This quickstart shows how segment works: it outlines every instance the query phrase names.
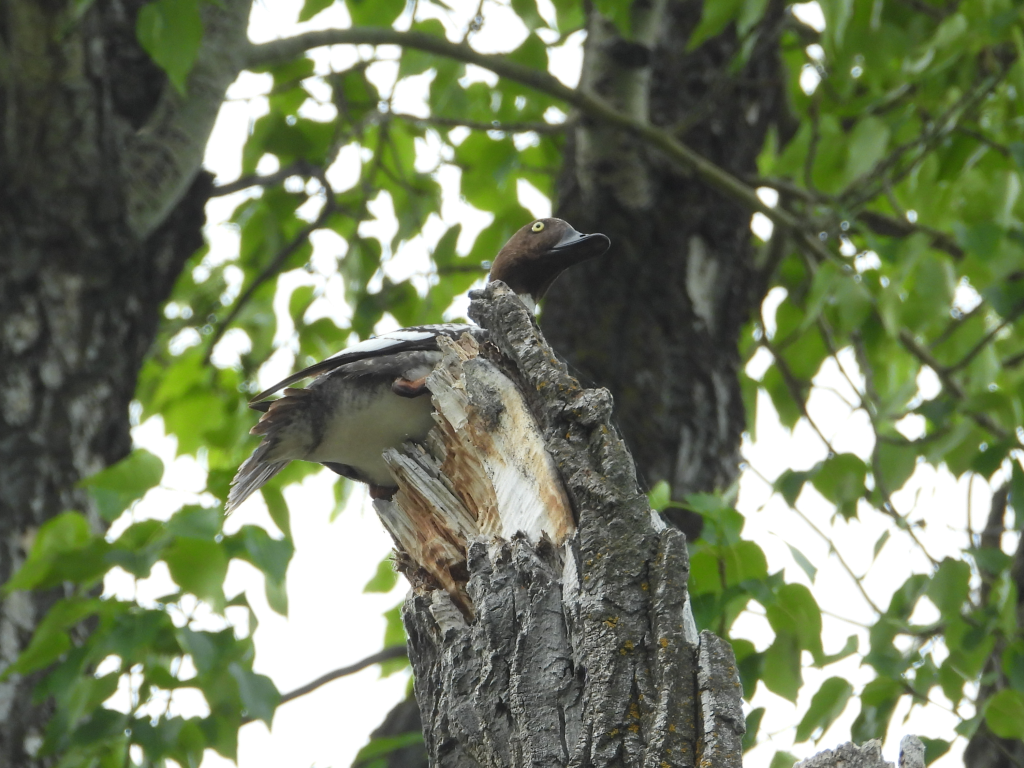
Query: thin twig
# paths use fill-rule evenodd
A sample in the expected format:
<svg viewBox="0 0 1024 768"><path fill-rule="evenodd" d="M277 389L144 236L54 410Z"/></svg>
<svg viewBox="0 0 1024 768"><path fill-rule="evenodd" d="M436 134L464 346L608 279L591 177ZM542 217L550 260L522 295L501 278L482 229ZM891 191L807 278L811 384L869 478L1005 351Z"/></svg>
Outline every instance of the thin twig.
<svg viewBox="0 0 1024 768"><path fill-rule="evenodd" d="M386 113L391 117L426 126L432 126L452 128L463 127L479 131L493 131L505 133L535 133L548 135L564 133L571 124L567 122L561 123L531 122L507 123L496 121L491 123L453 118L430 116L424 117L400 113Z"/></svg>
<svg viewBox="0 0 1024 768"><path fill-rule="evenodd" d="M396 659L407 657L407 649L405 645L386 648L351 665L337 669L325 674L311 682L281 696L279 705L287 703L310 693L328 683L345 676L351 675L376 664ZM242 718L241 725L248 724L258 718L248 715Z"/></svg>
<svg viewBox="0 0 1024 768"><path fill-rule="evenodd" d="M754 211L761 212L777 225L798 234L796 239L820 261L840 259L814 237L809 236L810 225L786 209L768 207L753 190L735 176L676 139L668 132L652 125L646 121L621 112L590 93L568 87L548 72L516 63L503 56L479 53L467 45L453 43L444 38L416 31L403 32L387 28L358 27L345 29L316 30L251 46L242 63L247 68L293 58L312 48L340 44L396 45L419 50L482 67L498 75L559 99L575 107L585 115L633 133L709 186Z"/></svg>
<svg viewBox="0 0 1024 768"><path fill-rule="evenodd" d="M210 191L210 197L216 197L228 195L246 189L257 186L264 187L275 185L293 176L310 176L322 169L315 169L308 161L299 160L270 174L265 175L253 174L241 177L234 181L216 186Z"/></svg>
<svg viewBox="0 0 1024 768"><path fill-rule="evenodd" d="M951 374L949 369L940 363L914 339L913 335L903 328L898 335L898 339L903 347L921 362L933 369L946 389L957 399L963 401L967 400L967 395L962 386ZM995 423L988 414L971 411L967 411L966 414L977 424L1001 441L1006 440L1012 436L1004 428Z"/></svg>
<svg viewBox="0 0 1024 768"><path fill-rule="evenodd" d="M215 347L235 319L260 287L277 274L289 257L304 244L312 233L323 226L329 217L337 211L333 191L327 186L325 203L316 219L305 227L279 251L236 301L230 312L216 328L210 338L204 358L204 363L208 362Z"/></svg>
<svg viewBox="0 0 1024 768"><path fill-rule="evenodd" d="M966 366L1003 330L1019 318L1024 312L1024 303L1017 306L994 328L987 334L959 361L947 367L947 372L954 372L961 369Z"/></svg>
<svg viewBox="0 0 1024 768"><path fill-rule="evenodd" d="M827 543L830 551L835 554L840 564L854 582L858 589L869 606L879 615L885 614L867 592L861 581L861 577L857 576L836 547L834 541L827 535L806 515L798 509L795 503L789 507L821 538ZM774 490L774 484L765 477L756 467L748 463L750 470Z"/></svg>

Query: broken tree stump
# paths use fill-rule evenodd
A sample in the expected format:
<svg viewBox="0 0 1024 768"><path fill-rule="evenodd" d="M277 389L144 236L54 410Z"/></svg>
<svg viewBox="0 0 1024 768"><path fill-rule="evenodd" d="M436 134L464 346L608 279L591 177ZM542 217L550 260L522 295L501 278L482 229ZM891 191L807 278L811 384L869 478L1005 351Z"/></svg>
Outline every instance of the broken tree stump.
<svg viewBox="0 0 1024 768"><path fill-rule="evenodd" d="M632 459L612 422L612 399L605 389L583 389L544 341L532 315L505 285L493 282L476 295L469 314L489 331L491 342L481 345L468 335L456 342L440 339L444 358L428 378L438 424L424 445L409 444L385 454L399 488L391 501L374 501L379 516L395 540L398 566L413 584L403 612L427 752L434 768L557 766L602 768L606 766L732 768L742 765L742 692L731 646L708 631L697 633L687 595L688 560L684 534L665 525L638 487ZM858 747L850 743L818 754L800 765L831 768L885 768L877 741ZM910 735L901 744L900 768L924 768L924 746Z"/></svg>
<svg viewBox="0 0 1024 768"><path fill-rule="evenodd" d="M677 766L740 766L743 723L738 675L730 647L709 633L696 634L686 591L688 564L684 535L664 525L638 486L633 463L612 422L612 402L607 390L582 388L544 341L531 314L505 285L493 283L477 295L469 314L489 331L491 343L478 346L468 336L443 348L444 358L428 379L439 423L424 445L409 445L385 454L400 488L391 501L376 501L377 511L396 542L399 565L414 586L403 608L427 750L433 766L633 765L666 768Z"/></svg>

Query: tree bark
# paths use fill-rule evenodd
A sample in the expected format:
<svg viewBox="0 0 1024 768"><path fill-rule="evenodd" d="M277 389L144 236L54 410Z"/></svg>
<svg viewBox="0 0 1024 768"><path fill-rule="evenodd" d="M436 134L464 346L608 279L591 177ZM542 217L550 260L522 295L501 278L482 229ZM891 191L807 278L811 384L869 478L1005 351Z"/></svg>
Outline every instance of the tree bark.
<svg viewBox="0 0 1024 768"><path fill-rule="evenodd" d="M571 134L559 185L558 214L582 231L602 231L613 240L609 256L566 272L551 289L542 318L545 334L584 379L607 385L615 399L617 418L646 486L668 480L677 499L696 491L725 490L738 479L739 447L745 419L738 377L740 331L762 301L774 263L760 263L751 243L750 213L693 179L683 176L655 152L639 147L631 137L580 119ZM771 126L788 135L783 71L777 41L786 17L782 3L771 2L762 22L750 33L748 58L736 72L730 70L743 44L732 27L691 52L685 46L701 16L701 3L680 0L634 3L634 39L626 40L595 10L590 10L581 84L618 108L670 129L696 151L740 177L756 173L756 159ZM690 536L699 532L699 519L680 520Z"/></svg>
<svg viewBox="0 0 1024 768"><path fill-rule="evenodd" d="M199 248L211 176L200 173L201 151L209 134L195 137L200 153L179 166L175 188L162 197L162 210L142 232L131 225L132 190L156 180L152 174L143 179L130 158L140 136L152 135L155 114L165 121L174 109L159 109L167 80L135 42L135 19L141 1L97 0L79 20L71 18L68 4L54 0L8 0L0 12L0 271L0 582L6 581L24 560L35 531L49 518L68 508L92 510L89 498L76 483L123 457L130 450L129 405L144 356L156 334L160 308L187 259ZM34 758L49 712L32 704L33 679L12 678L0 684L0 768L24 768L45 763ZM62 593L58 589L47 594L15 592L0 604L0 669L11 663L26 645L39 619ZM248 1L235 0L209 12L207 50L223 42L219 20L234 23L233 35L244 40ZM217 98L203 107L214 116L233 75L221 70ZM209 71L207 52L196 64L200 78ZM186 148L182 141L164 146L165 155ZM98 530L103 524L94 513L92 519Z"/></svg>
<svg viewBox="0 0 1024 768"><path fill-rule="evenodd" d="M535 765L740 766L744 725L738 675L730 647L707 631L698 636L688 606L686 537L653 514L638 486L631 458L611 422L611 400L605 390L582 389L556 359L523 304L502 284L491 284L471 306L471 316L490 331L493 347L464 362L448 358L428 381L442 424L426 449L408 446L394 503L377 503L400 548L400 561L415 586L403 609L428 753L434 766ZM479 439L480 426L493 430L515 429L525 445L537 430L556 469L546 482L565 485L574 519L565 530L561 511L539 505L537 525L522 515L522 494L466 492L467 487L508 482L491 450L503 441ZM506 416L516 407L491 377L497 369L519 386L537 426ZM445 549L427 544L454 540L464 534L460 563ZM436 468L461 467L457 483ZM428 496L436 500L429 524L424 501ZM529 533L508 534L512 518ZM490 504L479 499L497 497L496 521ZM467 479L473 460L483 469ZM538 476L530 464L523 483ZM460 429L471 432L473 439L459 440ZM453 392L462 399L454 409L449 401ZM416 537L417 526L432 534Z"/></svg>

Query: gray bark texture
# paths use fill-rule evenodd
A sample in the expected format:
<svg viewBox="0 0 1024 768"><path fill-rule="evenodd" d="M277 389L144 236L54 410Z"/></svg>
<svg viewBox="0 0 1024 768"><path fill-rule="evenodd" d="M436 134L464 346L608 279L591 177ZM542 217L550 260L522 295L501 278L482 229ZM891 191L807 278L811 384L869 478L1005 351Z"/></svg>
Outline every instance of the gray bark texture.
<svg viewBox="0 0 1024 768"><path fill-rule="evenodd" d="M176 175L144 232L132 227L133 189L156 188L161 181L152 169L144 173L131 161L139 144L173 119L175 108L160 97L170 86L135 41L135 19L142 0L96 0L79 20L71 16L74 6L60 0L8 0L0 5L0 582L6 581L23 561L35 530L52 516L69 508L90 510L90 501L76 482L125 456L130 448L128 408L142 361L155 335L161 306L188 257L202 244L201 230L211 178L199 170L206 134L163 144L163 156L184 152L187 160L174 166ZM32 705L33 680L14 677L0 684L0 768L27 768L48 763L34 758L49 711ZM15 659L26 645L38 621L61 594L58 589L46 594L16 593L0 602L0 670ZM244 36L249 0L230 0L207 14L209 40L197 66L198 78L210 78L210 47L228 50L220 34L234 23L234 37ZM210 126L233 74L220 68L220 79L189 103L193 120L204 114Z"/></svg>
<svg viewBox="0 0 1024 768"><path fill-rule="evenodd" d="M524 305L502 284L490 284L473 303L470 314L490 332L494 347L481 352L522 391L569 498L577 524L559 543L546 536L469 536L460 587L441 588L422 562L403 560L414 586L404 610L427 749L433 766L446 766L740 766L743 723L738 675L730 647L707 632L698 637L689 611L686 584L688 565L684 535L654 516L638 486L631 458L611 421L612 401L606 390L582 389L554 356ZM493 401L495 390L477 387L474 361L466 363L464 384L471 410L499 414L507 406ZM464 519L447 501L439 504L439 520ZM418 449L410 447L405 453L426 468ZM402 506L405 490L402 484L394 504ZM423 487L437 487L427 470ZM386 506L392 531L396 509ZM447 462L450 458L436 445L432 451Z"/></svg>
<svg viewBox="0 0 1024 768"><path fill-rule="evenodd" d="M738 477L740 439L746 424L738 376L740 332L761 305L779 248L758 254L750 241L750 213L679 171L656 152L643 147L634 138L583 119L574 122L559 183L557 213L582 231L600 231L611 237L613 248L605 258L567 271L552 287L541 319L546 335L583 380L606 385L616 400L617 419L646 488L662 480L670 482L674 496L728 489ZM742 44L731 25L720 35L689 52L685 43L700 20L702 3L682 0L649 0L633 3L635 39L626 40L594 10L590 10L581 84L616 107L671 131L689 146L741 178L757 173L756 160L770 126L784 139L791 133L782 64L779 58L779 36L789 17L782 2L770 2L762 22L748 35L749 57L735 72L731 68ZM674 520L693 539L700 532L700 517L680 511Z"/></svg>
<svg viewBox="0 0 1024 768"><path fill-rule="evenodd" d="M832 750L826 750L806 760L797 763L794 768L894 768L893 764L884 760L881 754L881 742L873 740L859 746L848 742ZM916 736L906 736L901 740L898 768L924 768L924 745Z"/></svg>

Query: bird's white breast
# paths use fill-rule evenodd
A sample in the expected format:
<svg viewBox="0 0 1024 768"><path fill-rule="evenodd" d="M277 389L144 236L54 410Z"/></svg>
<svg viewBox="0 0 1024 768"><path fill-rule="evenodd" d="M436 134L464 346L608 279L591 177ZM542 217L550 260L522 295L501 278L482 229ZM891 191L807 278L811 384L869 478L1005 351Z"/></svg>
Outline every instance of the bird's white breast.
<svg viewBox="0 0 1024 768"><path fill-rule="evenodd" d="M382 457L384 449L398 446L409 440L422 440L434 425L431 413L433 409L429 395L412 398L399 397L390 391L390 387L378 386L369 391L356 387L344 393L343 398L325 425L322 439L305 458L310 461L340 463L356 468L374 485L394 486L394 481Z"/></svg>

